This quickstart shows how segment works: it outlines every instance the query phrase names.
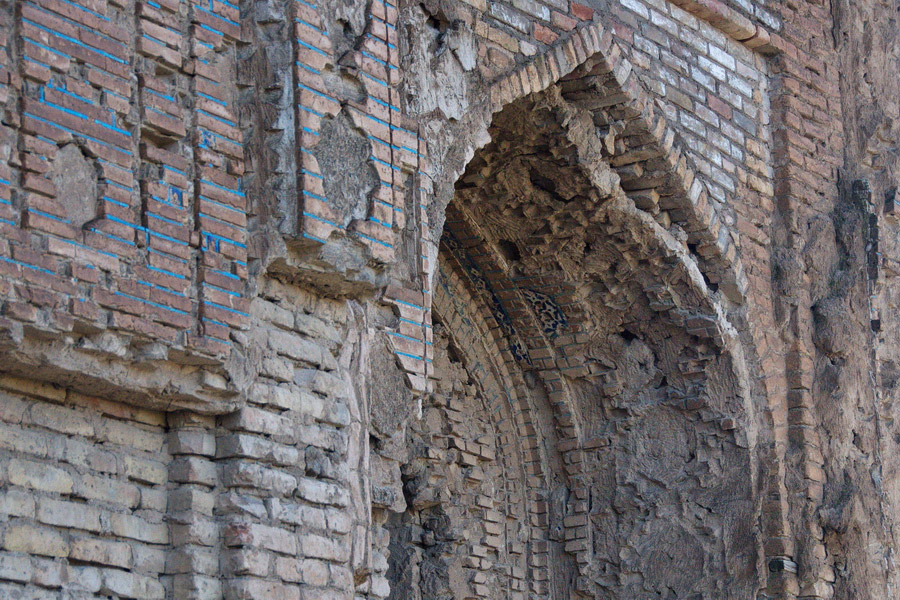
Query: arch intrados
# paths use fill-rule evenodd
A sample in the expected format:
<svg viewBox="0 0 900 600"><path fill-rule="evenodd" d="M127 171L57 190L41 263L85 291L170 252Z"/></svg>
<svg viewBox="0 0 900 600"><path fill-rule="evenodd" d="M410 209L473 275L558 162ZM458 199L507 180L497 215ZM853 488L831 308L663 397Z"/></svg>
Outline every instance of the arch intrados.
<svg viewBox="0 0 900 600"><path fill-rule="evenodd" d="M723 336L733 336L733 329L728 325L719 301L685 242L686 234L675 228L666 229L648 212L637 207L634 201L617 184L617 178L607 167L608 157L601 156L595 151L603 142L596 133L583 126L574 110L556 116L557 122L542 116L536 119L550 125L531 140L523 140L526 125L522 116L529 110L553 111L560 101L558 93L552 102L543 105L541 98L555 91L551 90L524 97L511 104L493 119L492 140L480 148L458 180L453 208L448 206L448 215L462 213L462 219L447 218L445 228L459 238L481 238L489 242L489 236L479 236L473 231L490 227L498 220L493 207L478 214L479 205L486 205L483 196L470 200L467 206L461 206L460 196L477 196L491 180L486 179L490 159L499 155L501 165L497 179L504 177L511 171L523 171L510 164L531 155L538 146L548 148L548 156L538 156L535 160L543 164L550 164L549 170L566 169L565 180L544 183L544 188L558 184L574 188L573 178L580 178L580 197L586 204L569 209L574 203L551 199L550 206L539 209L533 203L513 201L510 206L500 207L507 213L529 213L525 217L532 220L545 214L551 215L572 212L591 221L582 228L593 237L591 241L603 243L603 227L618 233L631 232L628 243L639 249L639 256L646 257L645 274L651 273L650 266L661 271L656 274L659 283L668 286L677 281L681 297L690 301L686 305L674 304L684 314L694 313L719 324L707 333L690 326L691 333L714 338L717 347L725 347L729 343ZM571 230L539 230L528 235L528 228L515 225L506 229L508 235L496 235L499 241L513 240L521 243L572 240ZM491 272L508 268L510 261L497 243L488 243L477 251L477 255L494 254L487 269ZM512 178L527 176L542 178L548 174L532 172L512 172ZM538 264L533 256L523 256L523 263ZM461 219L470 222L460 231L454 231ZM555 153L560 162L554 165L546 158ZM569 155L558 154L559 148L569 148ZM521 126L513 132L510 125Z"/></svg>
<svg viewBox="0 0 900 600"><path fill-rule="evenodd" d="M443 324L454 348L471 376L478 378L486 399L495 401L495 405L490 407L496 428L507 436L507 443L498 452L497 458L504 467L504 478L517 476L517 470L521 468L522 508L527 516L519 525L528 531L529 541L534 543L527 548L526 557L532 566L528 573L530 587L545 585L550 579L546 547L547 513L541 508L546 502L546 487L541 483L547 481L548 467L553 461L539 442L550 433L541 425L538 411L527 391L528 385L521 375L506 358L501 335L487 323L484 312L478 310L479 300L471 295L471 289L460 280L461 275L445 263L438 266L438 285L435 290L433 307L435 322Z"/></svg>

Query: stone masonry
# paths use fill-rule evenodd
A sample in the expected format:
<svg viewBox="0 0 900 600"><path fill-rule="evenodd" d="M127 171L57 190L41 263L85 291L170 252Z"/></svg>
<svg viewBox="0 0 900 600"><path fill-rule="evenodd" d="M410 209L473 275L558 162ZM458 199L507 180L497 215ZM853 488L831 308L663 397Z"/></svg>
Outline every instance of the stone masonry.
<svg viewBox="0 0 900 600"><path fill-rule="evenodd" d="M865 0L0 0L0 600L58 598L241 600L894 600L900 596L897 556L900 547L900 206L900 32L896 2Z"/></svg>

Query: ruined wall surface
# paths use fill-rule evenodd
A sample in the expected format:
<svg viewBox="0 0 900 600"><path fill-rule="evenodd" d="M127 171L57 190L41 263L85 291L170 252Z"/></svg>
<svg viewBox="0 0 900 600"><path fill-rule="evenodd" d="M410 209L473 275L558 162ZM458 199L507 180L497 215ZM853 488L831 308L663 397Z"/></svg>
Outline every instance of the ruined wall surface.
<svg viewBox="0 0 900 600"><path fill-rule="evenodd" d="M900 483L896 469L897 319L898 53L897 8L881 2L746 0L262 0L24 0L0 4L0 598L224 598L437 600L571 598L895 598Z"/></svg>
<svg viewBox="0 0 900 600"><path fill-rule="evenodd" d="M829 479L836 482L832 488L827 531L838 543L848 545L864 539L871 550L840 562L840 572L855 570L872 574L870 581L840 581L836 588L846 595L893 596L898 588L894 559L897 535L898 472L891 458L898 450L896 411L897 249L896 193L900 180L900 107L892 80L900 50L896 8L881 3L865 4L840 3L835 12L835 41L839 49L845 144L840 179L841 201L831 215L840 253L828 257L819 268L829 273L829 289L821 291L816 299L816 318L822 325L817 345L817 371L823 375L824 401L845 408L840 412L829 410L821 421L829 432L834 460ZM853 350L863 344L872 349L866 357ZM858 480L855 474L864 471L874 475ZM842 331L849 316L853 324ZM878 573L889 572L886 582Z"/></svg>

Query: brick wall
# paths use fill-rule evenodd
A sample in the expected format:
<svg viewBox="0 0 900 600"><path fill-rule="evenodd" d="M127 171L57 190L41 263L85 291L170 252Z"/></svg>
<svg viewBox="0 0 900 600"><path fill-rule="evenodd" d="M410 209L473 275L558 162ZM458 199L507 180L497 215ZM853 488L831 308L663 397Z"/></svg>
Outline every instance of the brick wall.
<svg viewBox="0 0 900 600"><path fill-rule="evenodd" d="M81 585L85 592L127 597L346 598L355 593L385 598L388 531L371 513L366 354L383 331L411 388L421 394L433 386L432 284L460 279L437 273L438 241L454 182L485 138L493 111L564 78L569 101L594 77L607 82L579 99L600 127L617 128L609 163L659 225L684 234L686 247L712 287L721 286L750 361L761 372L754 391L766 413L761 437L764 549L767 559L803 559L800 577L775 571L769 584L783 596L827 597L834 574L814 518L825 485L824 459L814 429L812 321L806 279L773 291L773 249L802 253L804 225L832 207L841 142L837 75L827 39L832 20L824 4L693 0L545 1L408 3L377 1L345 14L336 4L281 0L242 7L223 1L29 0L0 8L0 348L9 371L59 384L59 388L10 377L3 380L0 476L2 503L0 574L7 595ZM451 73L461 98L440 97L446 73L409 60L416 41L430 38L459 63ZM533 527L547 526L538 439L530 434L523 446L531 461L526 495ZM582 454L572 422L564 413L559 426L571 436L561 447L566 471L577 476ZM586 566L584 505L572 517L569 553ZM547 593L546 552L535 552L530 581L533 593ZM460 339L474 340L464 306L445 318ZM438 94L427 110L405 95L413 75L422 75L422 98ZM505 437L533 430L536 419L522 406ZM557 368L550 348L532 348L542 367ZM582 372L585 361L564 355L559 368ZM488 352L514 365L505 340ZM396 468L398 457L382 447L380 459ZM442 290L443 307L464 293ZM564 391L550 386L554 402L564 405Z"/></svg>
<svg viewBox="0 0 900 600"><path fill-rule="evenodd" d="M166 551L170 542L170 527L166 520L171 481L168 465L171 460L164 413L138 409L23 380L5 377L0 383L2 467L0 501L2 548L0 555L0 594L9 597L45 597L63 590L73 594L97 594L131 598L165 598Z"/></svg>
<svg viewBox="0 0 900 600"><path fill-rule="evenodd" d="M634 2L616 9L614 30L633 63L641 72L643 81L655 96L659 97L669 121L682 140L697 170L703 177L711 197L719 203L733 204L740 184L748 185L767 195L772 196L772 173L766 149L769 145L769 98L766 59L692 14L664 2L644 5Z"/></svg>
<svg viewBox="0 0 900 600"><path fill-rule="evenodd" d="M261 370L246 408L218 420L215 455L221 470L220 496L216 500L223 522L222 586L235 598L283 597L288 599L311 595L325 599L348 597L356 583L350 568L351 549L364 543L358 539L360 523L351 503L351 492L365 474L358 471L359 440L351 438L351 423L358 423L359 416L351 413L348 384L334 357L341 349L346 306L339 302L320 300L295 288L268 280L251 306L254 334L267 341Z"/></svg>
<svg viewBox="0 0 900 600"><path fill-rule="evenodd" d="M330 352L340 347L341 332L327 322L341 317L342 305L298 297L297 291L271 281L253 305L254 330L269 343L248 407L224 417L150 411L8 376L0 381L2 430L0 469L0 541L0 591L10 598L24 592L38 596L55 589L126 598L300 597L300 586L321 598L342 597L355 587L350 570L350 532L355 520L350 504L350 478L363 475L347 468L351 416L346 401L346 383L335 374L336 363Z"/></svg>
<svg viewBox="0 0 900 600"><path fill-rule="evenodd" d="M247 314L246 198L240 188L244 154L234 108L236 89L227 84L235 75L235 44L240 36L239 11L232 3L121 2L78 3L61 0L57 2L26 2L14 16L8 13L3 62L5 70L4 138L6 151L0 269L15 285L5 293L4 329L42 330L52 335L113 331L131 339L162 344L157 353L201 356L206 363L220 361L231 352L231 332L243 328Z"/></svg>

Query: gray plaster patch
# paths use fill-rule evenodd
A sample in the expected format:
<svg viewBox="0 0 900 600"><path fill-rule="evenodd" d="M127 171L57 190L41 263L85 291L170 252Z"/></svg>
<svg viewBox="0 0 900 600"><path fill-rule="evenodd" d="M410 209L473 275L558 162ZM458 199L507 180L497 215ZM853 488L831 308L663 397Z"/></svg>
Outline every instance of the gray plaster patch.
<svg viewBox="0 0 900 600"><path fill-rule="evenodd" d="M379 175L370 161L371 151L370 145L363 134L356 128L349 117L342 111L334 119L323 121L319 141L312 151L317 160L323 174L325 192L328 204L340 217L341 225L346 227L353 219L365 219L370 192L379 184Z"/></svg>
<svg viewBox="0 0 900 600"><path fill-rule="evenodd" d="M412 394L406 384L406 378L398 368L391 344L382 334L371 350L369 367L373 377L370 389L370 424L373 431L387 438L399 430L409 415L414 404Z"/></svg>
<svg viewBox="0 0 900 600"><path fill-rule="evenodd" d="M431 19L439 21L437 27L428 25L430 13L422 11L409 11L411 20L403 30L405 35L404 68L408 75L404 86L408 108L412 114L425 114L436 110L452 121L462 119L469 108L469 79L465 74L474 68L476 55L474 34L469 26L459 20L449 24L442 19Z"/></svg>
<svg viewBox="0 0 900 600"><path fill-rule="evenodd" d="M80 148L75 144L67 144L60 149L52 163L47 175L56 187L59 201L64 208L67 218L72 225L80 229L88 222L96 218L98 213L98 204L97 175L93 161L84 155Z"/></svg>
<svg viewBox="0 0 900 600"><path fill-rule="evenodd" d="M350 0L330 0L320 4L325 17L324 21L327 25L328 36L332 44L335 57L340 58L353 50L356 46L365 29L367 19L366 10L367 3Z"/></svg>

